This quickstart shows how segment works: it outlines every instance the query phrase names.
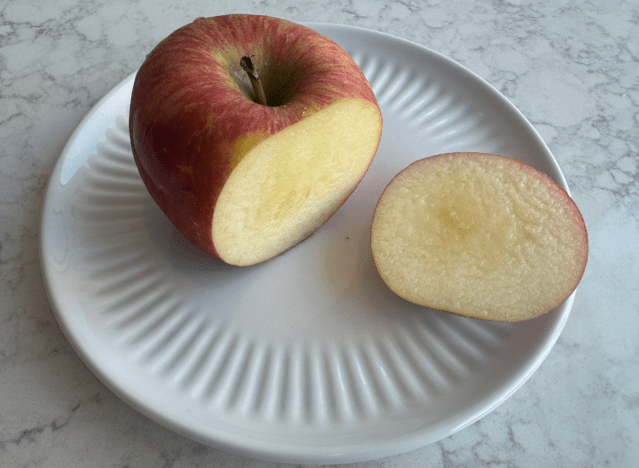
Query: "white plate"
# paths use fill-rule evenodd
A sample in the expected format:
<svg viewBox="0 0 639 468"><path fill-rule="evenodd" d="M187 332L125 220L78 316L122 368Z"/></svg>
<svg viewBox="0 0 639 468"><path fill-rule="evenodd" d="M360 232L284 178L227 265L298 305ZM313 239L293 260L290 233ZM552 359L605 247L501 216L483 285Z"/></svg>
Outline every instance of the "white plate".
<svg viewBox="0 0 639 468"><path fill-rule="evenodd" d="M250 456L286 462L325 464L368 460L404 452L439 440L476 421L506 399L529 378L549 352L569 315L572 297L558 309L538 319L516 324L493 323L459 317L415 306L394 296L381 281L371 259L369 236L370 219L379 194L394 175L414 160L438 153L463 150L495 153L515 157L545 172L566 189L566 184L551 153L525 118L494 89L459 64L418 45L386 35L345 26L312 25L339 43L354 57L372 83L384 116L383 136L376 158L362 183L341 210L310 239L280 257L252 268L229 267L201 253L179 235L151 200L138 175L131 153L127 127L133 76L128 77L97 104L72 135L52 175L43 210L41 241L43 274L53 308L69 340L92 371L127 403L164 425L203 443Z"/></svg>

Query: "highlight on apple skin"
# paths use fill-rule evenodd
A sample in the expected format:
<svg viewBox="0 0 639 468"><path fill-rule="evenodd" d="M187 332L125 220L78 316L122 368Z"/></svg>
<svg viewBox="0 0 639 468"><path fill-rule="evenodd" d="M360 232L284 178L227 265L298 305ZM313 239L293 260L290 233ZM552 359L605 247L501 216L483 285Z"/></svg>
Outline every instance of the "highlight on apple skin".
<svg viewBox="0 0 639 468"><path fill-rule="evenodd" d="M382 116L370 85L356 63L339 45L308 27L277 18L253 15L228 15L209 18L200 18L174 32L156 46L138 71L132 92L129 127L134 158L144 183L152 197L178 230L198 247L230 264L249 265L270 259L288 250L308 237L340 208L361 181L375 155L381 137ZM260 82L268 105L258 102L256 79Z"/></svg>
<svg viewBox="0 0 639 468"><path fill-rule="evenodd" d="M513 322L535 318L556 308L572 294L584 273L588 255L588 236L582 215L571 197L547 175L515 159L490 154L472 153L453 153L429 157L415 162L395 176L385 189L376 206L371 227L371 247L375 264L382 279L393 292L410 302L464 316L488 320Z"/></svg>

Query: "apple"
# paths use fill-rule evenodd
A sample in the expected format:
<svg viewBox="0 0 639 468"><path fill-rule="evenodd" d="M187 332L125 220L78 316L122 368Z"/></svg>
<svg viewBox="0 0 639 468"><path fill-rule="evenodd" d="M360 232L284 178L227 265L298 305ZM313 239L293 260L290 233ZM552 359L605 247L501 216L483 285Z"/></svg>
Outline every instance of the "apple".
<svg viewBox="0 0 639 468"><path fill-rule="evenodd" d="M553 310L568 298L580 281L585 269L588 253L588 236L581 213L569 195L548 176L518 160L496 155L476 153L452 153L429 157L413 163L394 177L384 190L375 209L371 226L371 245L374 262L382 279L394 293L411 302L460 315L488 320L513 322L533 318Z"/></svg>
<svg viewBox="0 0 639 468"><path fill-rule="evenodd" d="M364 176L375 154L381 137L382 116L371 86L355 62L339 45L310 28L274 17L238 14L198 19L172 33L155 47L138 71L132 91L129 128L134 159L150 195L178 230L198 247L230 264L249 265L265 261L288 250L308 237L334 214L350 195Z"/></svg>

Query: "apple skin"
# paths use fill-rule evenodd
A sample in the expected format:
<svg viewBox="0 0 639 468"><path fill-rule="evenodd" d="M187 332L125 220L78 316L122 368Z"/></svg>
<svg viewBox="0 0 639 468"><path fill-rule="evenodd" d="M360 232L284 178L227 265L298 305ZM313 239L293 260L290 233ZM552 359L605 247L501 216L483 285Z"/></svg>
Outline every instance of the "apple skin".
<svg viewBox="0 0 639 468"><path fill-rule="evenodd" d="M360 98L378 105L370 85L357 65L340 46L310 28L277 18L251 15L229 15L210 18L200 18L177 30L157 45L147 57L137 74L132 92L129 126L133 155L143 181L154 200L178 230L202 250L218 257L211 231L211 224L217 200L230 174L245 154L257 144L314 113L346 98ZM255 102L248 78L239 65L240 57L251 56L257 72L265 79L266 92L276 105L263 106Z"/></svg>

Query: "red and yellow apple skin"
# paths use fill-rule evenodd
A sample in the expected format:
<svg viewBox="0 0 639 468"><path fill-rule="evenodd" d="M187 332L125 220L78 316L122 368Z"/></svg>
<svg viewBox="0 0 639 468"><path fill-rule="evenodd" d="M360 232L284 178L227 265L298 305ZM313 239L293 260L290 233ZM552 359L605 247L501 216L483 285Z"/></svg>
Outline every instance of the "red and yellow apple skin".
<svg viewBox="0 0 639 468"><path fill-rule="evenodd" d="M180 232L201 249L218 257L211 231L211 225L217 200L230 174L248 151L271 136L311 115L344 99L353 98L365 100L378 106L370 85L357 65L340 46L310 28L277 18L249 15L228 15L211 18L199 18L168 36L147 56L135 79L130 106L130 132L133 155L144 183L155 201ZM241 56L249 56L262 79L269 102L268 107L256 103L248 78L240 66Z"/></svg>

